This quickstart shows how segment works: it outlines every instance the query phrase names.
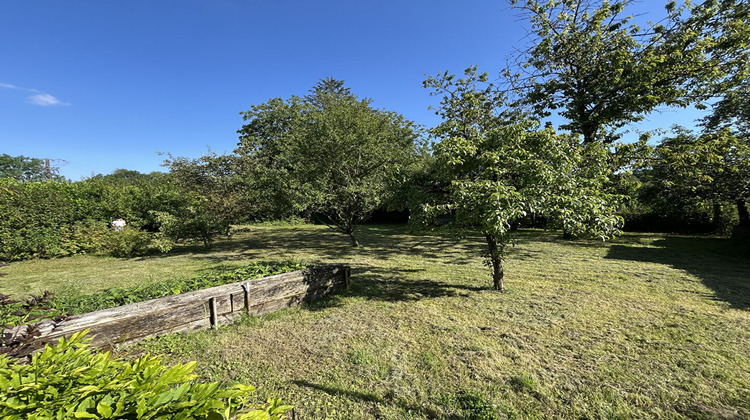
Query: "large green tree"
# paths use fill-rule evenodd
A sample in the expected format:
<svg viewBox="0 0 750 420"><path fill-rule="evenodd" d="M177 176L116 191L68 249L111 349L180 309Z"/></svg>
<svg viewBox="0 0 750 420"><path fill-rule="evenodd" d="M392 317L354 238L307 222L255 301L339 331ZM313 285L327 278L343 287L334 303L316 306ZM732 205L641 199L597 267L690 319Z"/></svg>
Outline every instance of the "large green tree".
<svg viewBox="0 0 750 420"><path fill-rule="evenodd" d="M734 128L738 135L747 137L750 132L750 3L726 0L722 1L704 1L693 16L694 26L711 29L717 40L711 48L711 52L717 57L716 78L717 82L706 96L719 98L712 104L712 113L702 120L704 125L710 132L722 128Z"/></svg>
<svg viewBox="0 0 750 420"><path fill-rule="evenodd" d="M556 133L550 126L540 130L538 124L527 119L508 121L494 87L486 82L486 74L477 74L475 68L469 68L462 79L446 74L428 79L424 85L443 97L438 112L444 120L431 131L439 141L433 148L440 169L437 175L443 180L442 194L431 194L431 200L424 207L428 219L441 215L452 215L452 224L460 229L478 231L486 238L488 259L493 269L493 286L504 291L504 257L513 237L513 224L532 213L547 216L557 226L579 234L589 234L605 239L617 233L621 219L613 214L618 197L604 192L604 185L608 180L607 150L599 143L580 145L576 136Z"/></svg>
<svg viewBox="0 0 750 420"><path fill-rule="evenodd" d="M748 56L748 6L743 0L706 0L697 6L687 2L679 8L674 0L665 3L667 15L663 20L643 27L636 25L629 13L633 0L509 0L512 7L521 10L530 25L530 47L520 51L505 74L523 104L527 105L543 118L555 112L568 120L561 128L583 135L584 144L596 141L612 142L617 138L616 131L628 124L642 120L644 116L660 105L682 106L703 101L730 90L743 80L737 72L740 65L746 64Z"/></svg>
<svg viewBox="0 0 750 420"><path fill-rule="evenodd" d="M739 225L746 228L750 226L750 216L746 205L750 198L750 141L733 135L728 129L699 135L685 130L679 130L676 136L665 138L654 148L653 158L650 162L652 183L651 187L657 189L662 196L670 197L674 200L697 199L716 205L726 202L736 205L739 219Z"/></svg>
<svg viewBox="0 0 750 420"><path fill-rule="evenodd" d="M294 96L286 100L276 98L254 106L242 116L247 122L240 130L240 142L236 152L246 176L254 186L253 190L266 195L262 201L272 203L278 214L290 213L305 213L348 235L355 247L359 244L355 234L358 224L367 219L372 212L385 204L397 180L404 177L405 169L415 160L418 136L414 124L397 113L373 108L369 99L359 99L343 86L343 82L328 78L320 81L305 98Z"/></svg>
<svg viewBox="0 0 750 420"><path fill-rule="evenodd" d="M59 181L63 181L64 177L58 176L59 168L49 165L49 161L41 159L23 156L11 156L7 154L0 154L0 178L12 178L22 182L29 181L42 181L48 179L53 179Z"/></svg>

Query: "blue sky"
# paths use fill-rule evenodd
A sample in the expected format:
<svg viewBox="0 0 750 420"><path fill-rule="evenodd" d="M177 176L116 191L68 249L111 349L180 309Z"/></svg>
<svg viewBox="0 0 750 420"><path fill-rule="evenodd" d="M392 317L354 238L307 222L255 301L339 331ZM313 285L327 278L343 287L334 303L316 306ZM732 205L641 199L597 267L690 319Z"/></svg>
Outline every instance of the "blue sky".
<svg viewBox="0 0 750 420"><path fill-rule="evenodd" d="M184 0L180 2L131 0L122 2L70 0L5 1L0 18L0 153L56 159L63 175L73 180L122 168L148 172L161 169L163 158L156 152L169 152L176 156L198 157L209 148L218 152L231 152L237 143L236 131L243 123L239 112L271 98L305 94L318 80L329 76L344 80L356 96L373 98L375 107L397 111L420 124L431 126L439 121L427 107L438 103L421 85L426 75L448 70L459 73L470 64L497 75L514 47L523 46L524 24L504 1L442 0L361 1L296 1ZM649 117L643 128L668 127L674 123L689 124L698 114L688 111L669 111ZM660 1L647 1L638 6L644 11L661 14Z"/></svg>

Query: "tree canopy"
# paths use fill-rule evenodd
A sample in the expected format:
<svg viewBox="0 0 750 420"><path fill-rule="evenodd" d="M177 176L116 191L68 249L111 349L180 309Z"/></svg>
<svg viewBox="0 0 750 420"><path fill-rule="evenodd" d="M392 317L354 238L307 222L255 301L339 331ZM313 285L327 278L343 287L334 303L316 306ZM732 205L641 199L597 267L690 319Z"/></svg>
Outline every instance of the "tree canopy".
<svg viewBox="0 0 750 420"><path fill-rule="evenodd" d="M622 220L613 214L617 197L604 191L608 170L606 150L599 142L581 146L575 136L556 133L550 126L540 130L536 122L524 119L508 121L503 118L503 103L493 96L494 88L486 82L487 74L477 74L475 68L469 68L462 80L447 74L426 80L425 85L443 96L439 111L444 120L431 131L438 140L433 150L439 167L439 176L445 180L443 194L432 194L432 201L424 206L428 219L444 214L453 216L451 224L463 230L476 230L486 238L488 258L493 268L493 285L498 290L504 290L503 259L513 234L512 225L532 213L549 217L553 224L579 234L591 234L606 240L617 232Z"/></svg>
<svg viewBox="0 0 750 420"><path fill-rule="evenodd" d="M750 217L745 203L750 200L750 142L734 135L727 129L717 132L698 135L686 130L680 130L676 136L664 138L654 149L653 158L650 162L652 183L651 188L655 188L662 195L677 201L683 201L687 198L695 198L712 203L728 202L737 205L740 226L750 227Z"/></svg>
<svg viewBox="0 0 750 420"><path fill-rule="evenodd" d="M628 124L642 120L645 115L661 105L684 106L702 101L730 90L744 79L737 69L746 64L748 55L748 6L740 0L707 0L698 6L687 2L679 8L673 0L665 4L667 17L642 29L627 12L632 0L601 1L587 0L510 0L511 6L522 11L530 24L530 47L519 52L505 74L514 91L520 95L520 103L527 105L539 116L545 117L556 111L569 121L560 127L582 135L585 143L596 141L613 142L616 138L615 131Z"/></svg>
<svg viewBox="0 0 750 420"><path fill-rule="evenodd" d="M42 181L48 179L61 180L65 179L58 175L59 168L50 166L42 159L23 156L11 156L7 154L0 154L0 178L12 178L22 182L29 181Z"/></svg>
<svg viewBox="0 0 750 420"><path fill-rule="evenodd" d="M255 183L255 191L264 194L278 214L303 212L349 235L354 246L358 245L355 233L357 225L368 218L372 211L385 204L395 182L404 177L404 171L415 158L418 138L415 125L397 113L373 108L369 99L359 99L343 86L343 82L328 78L319 82L305 98L294 96L286 100L274 98L243 113L243 117L247 122L240 130L240 143L236 151L247 179Z"/></svg>

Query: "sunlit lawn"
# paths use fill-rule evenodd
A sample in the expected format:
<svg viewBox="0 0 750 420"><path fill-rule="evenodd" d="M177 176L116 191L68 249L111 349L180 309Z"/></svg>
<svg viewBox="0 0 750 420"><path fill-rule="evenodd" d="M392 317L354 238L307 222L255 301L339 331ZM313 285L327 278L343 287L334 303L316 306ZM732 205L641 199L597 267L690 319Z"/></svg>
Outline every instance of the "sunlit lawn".
<svg viewBox="0 0 750 420"><path fill-rule="evenodd" d="M87 256L66 259L17 263L5 268L0 292L23 293L70 288L93 290L111 285L121 286L183 275L217 264L239 265L248 260L279 260L293 258L309 264L344 262L354 266L350 291L305 308L287 310L261 318L249 318L234 326L188 335L163 337L129 351L163 352L168 361L199 360L199 373L203 379L250 382L294 405L297 418L636 418L750 418L750 262L732 254L728 240L631 233L611 243L559 240L555 233L523 230L506 263L506 294L489 289L490 276L481 259L482 243L478 238L453 239L436 236L411 236L400 226L362 226L359 249L352 249L347 238L320 226L296 225L292 226L254 226L208 252L193 247L172 255L121 260Z"/></svg>

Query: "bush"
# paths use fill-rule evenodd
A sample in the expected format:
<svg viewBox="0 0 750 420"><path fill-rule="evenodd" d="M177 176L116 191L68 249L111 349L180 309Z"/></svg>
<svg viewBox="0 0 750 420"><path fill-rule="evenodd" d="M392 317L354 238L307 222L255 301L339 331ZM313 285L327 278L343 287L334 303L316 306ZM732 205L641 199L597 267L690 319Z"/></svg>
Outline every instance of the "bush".
<svg viewBox="0 0 750 420"><path fill-rule="evenodd" d="M71 251L65 248L61 238L62 228L72 223L76 216L76 208L70 184L50 181L21 183L11 179L0 179L0 259L8 261L39 257L43 258L70 255Z"/></svg>
<svg viewBox="0 0 750 420"><path fill-rule="evenodd" d="M131 226L126 226L121 230L111 230L101 236L101 248L103 252L115 257L131 257L144 254L146 251L151 240L151 235L136 228Z"/></svg>
<svg viewBox="0 0 750 420"><path fill-rule="evenodd" d="M278 420L292 407L282 405L280 399L271 399L261 404L252 402L256 389L252 386L239 384L224 390L219 383L197 383L192 372L196 366L195 361L166 368L158 358L146 355L134 360L114 358L108 353L93 353L82 332L74 334L69 340L62 338L56 346L47 346L44 351L33 356L30 363L25 364L0 354L0 417L10 420L33 419L77 419L82 418L101 419L228 419L239 414L238 420L267 419Z"/></svg>
<svg viewBox="0 0 750 420"><path fill-rule="evenodd" d="M108 230L108 222L115 217L124 217L130 225L156 231L156 222L150 211L175 212L187 205L184 198L176 188L160 176L143 175L128 183L116 178L108 179L101 177L75 183L47 181L39 182L21 182L8 178L0 178L0 260L9 261L37 258L51 258L98 251L101 245L111 254L119 256L132 256L144 251L144 235L132 232L125 242L123 236L104 235Z"/></svg>
<svg viewBox="0 0 750 420"><path fill-rule="evenodd" d="M210 203L195 197L194 202L180 210L179 214L175 215L167 212L152 211L151 214L159 228L158 238L162 252L168 251L171 247L170 243L179 242L201 242L207 250L212 247L215 237L222 235L229 236L231 228L230 220L210 210Z"/></svg>
<svg viewBox="0 0 750 420"><path fill-rule="evenodd" d="M60 230L61 246L67 253L67 255L92 253L98 251L102 248L102 244L109 234L110 230L106 222L90 220L78 221L69 225L63 226Z"/></svg>

